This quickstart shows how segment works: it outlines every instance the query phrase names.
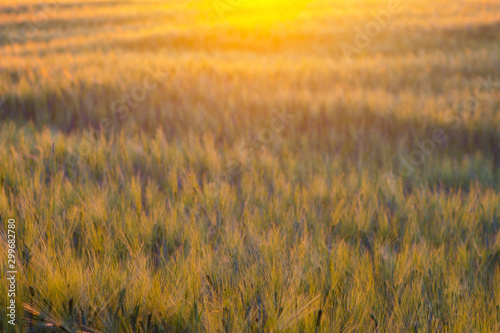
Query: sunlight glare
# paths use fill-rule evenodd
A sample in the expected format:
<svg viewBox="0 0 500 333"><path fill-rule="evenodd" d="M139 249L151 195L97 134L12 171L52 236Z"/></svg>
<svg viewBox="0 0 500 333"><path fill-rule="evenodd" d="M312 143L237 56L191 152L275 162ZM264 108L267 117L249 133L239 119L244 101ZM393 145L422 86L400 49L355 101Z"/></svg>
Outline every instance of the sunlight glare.
<svg viewBox="0 0 500 333"><path fill-rule="evenodd" d="M214 0L206 9L212 12L211 18L220 23L226 23L239 28L266 28L278 24L292 21L302 14L306 9L311 0Z"/></svg>

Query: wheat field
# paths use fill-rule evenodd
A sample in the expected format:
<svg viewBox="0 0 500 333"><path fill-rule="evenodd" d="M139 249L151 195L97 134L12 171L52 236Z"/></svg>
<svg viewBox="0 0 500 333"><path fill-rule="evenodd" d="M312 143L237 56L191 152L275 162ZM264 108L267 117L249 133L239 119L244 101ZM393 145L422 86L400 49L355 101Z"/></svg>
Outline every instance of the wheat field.
<svg viewBox="0 0 500 333"><path fill-rule="evenodd" d="M500 332L500 2L493 0L309 0L280 1L222 0L158 1L150 0L0 0L0 265L8 272L8 220L15 219L16 302L15 325L9 323L9 282L3 272L0 282L0 332Z"/></svg>

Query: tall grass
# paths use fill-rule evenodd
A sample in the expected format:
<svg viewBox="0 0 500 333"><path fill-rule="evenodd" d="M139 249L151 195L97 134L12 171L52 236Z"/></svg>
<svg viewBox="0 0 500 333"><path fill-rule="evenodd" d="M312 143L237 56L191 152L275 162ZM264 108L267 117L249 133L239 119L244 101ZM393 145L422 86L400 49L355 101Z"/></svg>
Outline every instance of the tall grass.
<svg viewBox="0 0 500 333"><path fill-rule="evenodd" d="M354 41L354 30L372 19L370 13L388 5L377 0L359 6L343 1L317 1L291 21L257 27L234 25L237 8L219 22L192 3L61 1L42 22L35 1L6 1L0 5L0 208L0 220L17 219L18 273L18 320L14 332L364 332L493 332L500 331L500 167L498 27L500 12L495 1L424 2L407 6L377 38L349 63L338 44ZM400 158L410 159L438 128L446 137L409 175L401 174ZM128 98L155 73L160 79L144 98ZM40 27L27 38L10 39L33 20ZM6 298L0 296L0 328L12 330L6 319ZM0 266L7 266L7 246L0 246ZM7 294L7 281L1 278L0 295ZM0 231L3 245L7 239L5 228ZM125 99L120 111L112 104Z"/></svg>

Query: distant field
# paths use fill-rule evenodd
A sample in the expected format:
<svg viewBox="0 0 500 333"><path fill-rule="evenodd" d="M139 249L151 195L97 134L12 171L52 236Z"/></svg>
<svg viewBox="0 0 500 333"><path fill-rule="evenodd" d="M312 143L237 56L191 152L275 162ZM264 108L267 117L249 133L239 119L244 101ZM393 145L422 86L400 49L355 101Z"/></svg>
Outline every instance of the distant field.
<svg viewBox="0 0 500 333"><path fill-rule="evenodd" d="M3 274L0 283L0 331L31 332L500 332L500 2L494 0L430 1L334 0L271 2L245 0L139 1L60 0L52 2L1 0L0 5L0 221L0 265L8 271L7 219L16 219L17 304L16 327L7 323L8 282Z"/></svg>

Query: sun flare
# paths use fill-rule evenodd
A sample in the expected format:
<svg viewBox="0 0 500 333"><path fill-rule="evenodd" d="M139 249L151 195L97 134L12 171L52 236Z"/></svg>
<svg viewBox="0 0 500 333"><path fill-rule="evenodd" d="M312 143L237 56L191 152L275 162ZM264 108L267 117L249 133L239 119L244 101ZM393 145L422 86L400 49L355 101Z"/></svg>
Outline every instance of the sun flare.
<svg viewBox="0 0 500 333"><path fill-rule="evenodd" d="M209 18L214 23L224 23L243 28L250 28L267 27L286 22L292 21L304 13L311 0L276 0L272 1L266 0L216 0L203 6L204 16Z"/></svg>

